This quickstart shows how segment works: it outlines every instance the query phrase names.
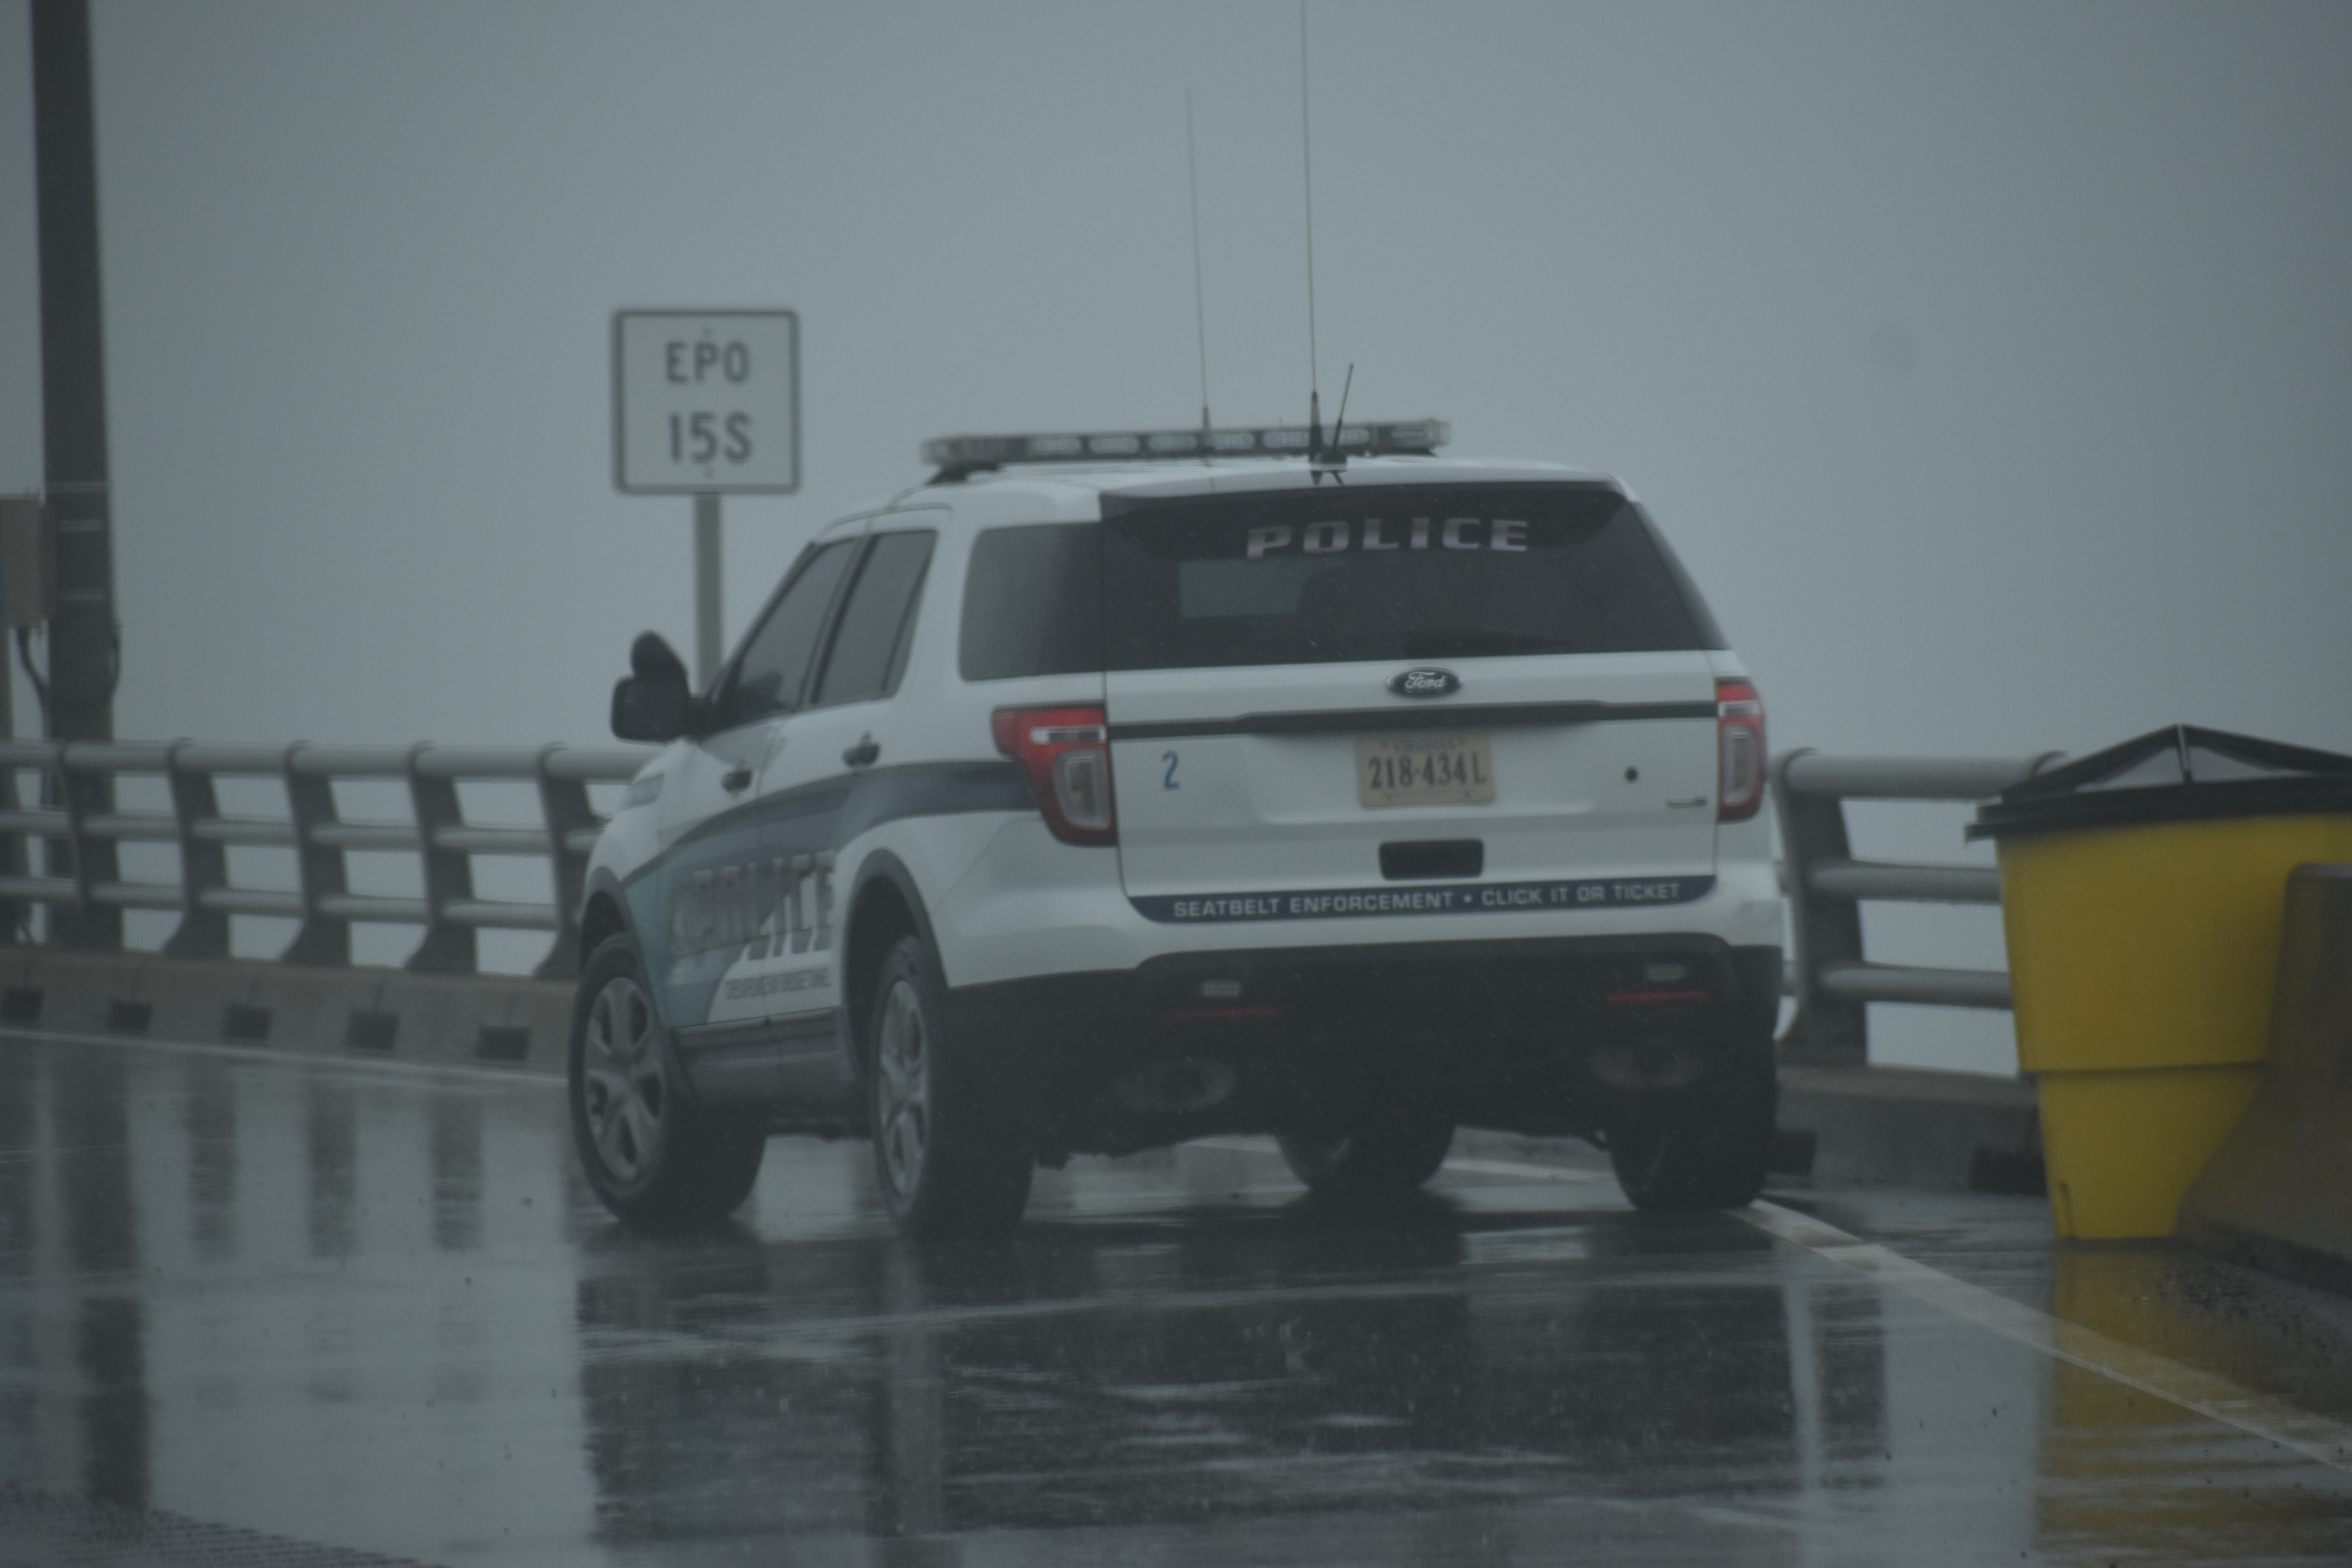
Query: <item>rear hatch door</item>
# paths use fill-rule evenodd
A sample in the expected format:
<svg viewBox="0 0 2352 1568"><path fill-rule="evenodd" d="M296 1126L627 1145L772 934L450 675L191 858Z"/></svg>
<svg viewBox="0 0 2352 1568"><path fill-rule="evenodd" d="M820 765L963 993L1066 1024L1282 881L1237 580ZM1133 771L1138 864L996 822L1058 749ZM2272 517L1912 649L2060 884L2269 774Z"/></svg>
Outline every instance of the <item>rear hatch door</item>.
<svg viewBox="0 0 2352 1568"><path fill-rule="evenodd" d="M1103 547L1106 665L1122 876L1127 894L1152 919L1186 923L1598 907L1685 900L1704 891L1713 875L1717 743L1711 623L1638 509L1605 483L1455 483L1106 500Z"/></svg>

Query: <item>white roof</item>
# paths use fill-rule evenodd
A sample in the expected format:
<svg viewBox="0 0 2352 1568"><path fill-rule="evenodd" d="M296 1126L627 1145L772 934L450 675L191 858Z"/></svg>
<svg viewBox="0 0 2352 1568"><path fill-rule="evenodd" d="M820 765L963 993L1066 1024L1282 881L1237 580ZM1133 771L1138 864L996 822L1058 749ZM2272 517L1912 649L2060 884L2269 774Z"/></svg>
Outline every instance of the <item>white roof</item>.
<svg viewBox="0 0 2352 1568"><path fill-rule="evenodd" d="M980 521L1092 521L1100 518L1100 498L1107 494L1169 497L1410 483L1580 482L1606 484L1623 490L1613 476L1560 464L1445 457L1388 456L1352 458L1339 470L1311 470L1306 460L1278 458L1183 459L1048 464L1027 463L976 472L962 479L923 485L851 515L869 515L877 510L943 506Z"/></svg>

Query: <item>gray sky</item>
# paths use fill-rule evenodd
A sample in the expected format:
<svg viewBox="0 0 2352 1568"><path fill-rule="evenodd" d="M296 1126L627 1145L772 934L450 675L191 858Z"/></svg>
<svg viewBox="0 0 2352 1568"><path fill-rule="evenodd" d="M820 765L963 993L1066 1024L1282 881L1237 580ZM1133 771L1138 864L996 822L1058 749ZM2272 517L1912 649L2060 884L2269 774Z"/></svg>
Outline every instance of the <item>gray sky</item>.
<svg viewBox="0 0 2352 1568"><path fill-rule="evenodd" d="M790 305L803 317L804 490L728 502L730 638L811 530L856 500L915 480L918 440L953 430L1190 423L1198 413L1182 99L1197 101L1212 401L1221 420L1302 418L1306 389L1296 13L1288 4L736 5L95 2L117 564L127 652L117 727L126 736L596 742L630 636L651 625L690 649L689 503L610 488L607 318L620 305ZM1621 474L1654 507L1761 683L1777 747L1968 753L2084 751L2178 720L2352 751L2352 9L2339 4L1317 5L1312 79L1320 342L1327 396L1354 361L1356 413L1450 417L1457 453L1567 459ZM40 483L26 8L0 0L0 491Z"/></svg>

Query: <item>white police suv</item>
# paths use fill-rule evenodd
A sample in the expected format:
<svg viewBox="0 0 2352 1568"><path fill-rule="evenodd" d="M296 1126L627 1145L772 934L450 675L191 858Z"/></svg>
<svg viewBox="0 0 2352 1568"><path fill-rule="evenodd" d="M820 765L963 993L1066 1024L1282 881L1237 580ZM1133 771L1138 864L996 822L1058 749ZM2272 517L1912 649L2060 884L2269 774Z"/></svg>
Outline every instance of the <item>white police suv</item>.
<svg viewBox="0 0 2352 1568"><path fill-rule="evenodd" d="M1781 914L1764 820L1765 728L1759 698L1652 520L1613 480L1547 465L1440 459L1444 424L948 438L926 444L931 483L824 528L793 565L710 690L692 694L677 656L648 633L613 696L615 733L669 743L631 786L593 855L583 914L583 971L570 1058L571 1113L586 1176L616 1215L647 1225L724 1215L744 1199L772 1132L870 1135L881 1192L911 1235L987 1234L1017 1223L1035 1165L1236 1131L1270 1131L1310 1188L1360 1195L1412 1190L1438 1168L1457 1125L1591 1138L1607 1148L1626 1194L1651 1210L1746 1203L1761 1184L1773 1121Z"/></svg>

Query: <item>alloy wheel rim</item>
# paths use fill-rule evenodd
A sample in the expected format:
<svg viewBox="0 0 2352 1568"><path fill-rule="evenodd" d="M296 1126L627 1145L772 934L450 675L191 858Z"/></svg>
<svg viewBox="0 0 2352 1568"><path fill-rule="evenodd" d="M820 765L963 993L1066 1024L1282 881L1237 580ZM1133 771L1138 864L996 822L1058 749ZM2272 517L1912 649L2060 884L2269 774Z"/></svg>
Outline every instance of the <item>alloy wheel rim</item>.
<svg viewBox="0 0 2352 1568"><path fill-rule="evenodd" d="M658 1047L658 1032L649 997L630 977L615 976L600 989L590 1010L583 1064L583 1104L591 1141L605 1171L623 1186L635 1185L648 1177L660 1158L667 1130L667 1089Z"/></svg>
<svg viewBox="0 0 2352 1568"><path fill-rule="evenodd" d="M896 1196L910 1198L921 1180L931 1135L930 1098L930 1041L919 998L911 983L902 977L894 983L886 997L877 1040L877 1142L884 1173Z"/></svg>

